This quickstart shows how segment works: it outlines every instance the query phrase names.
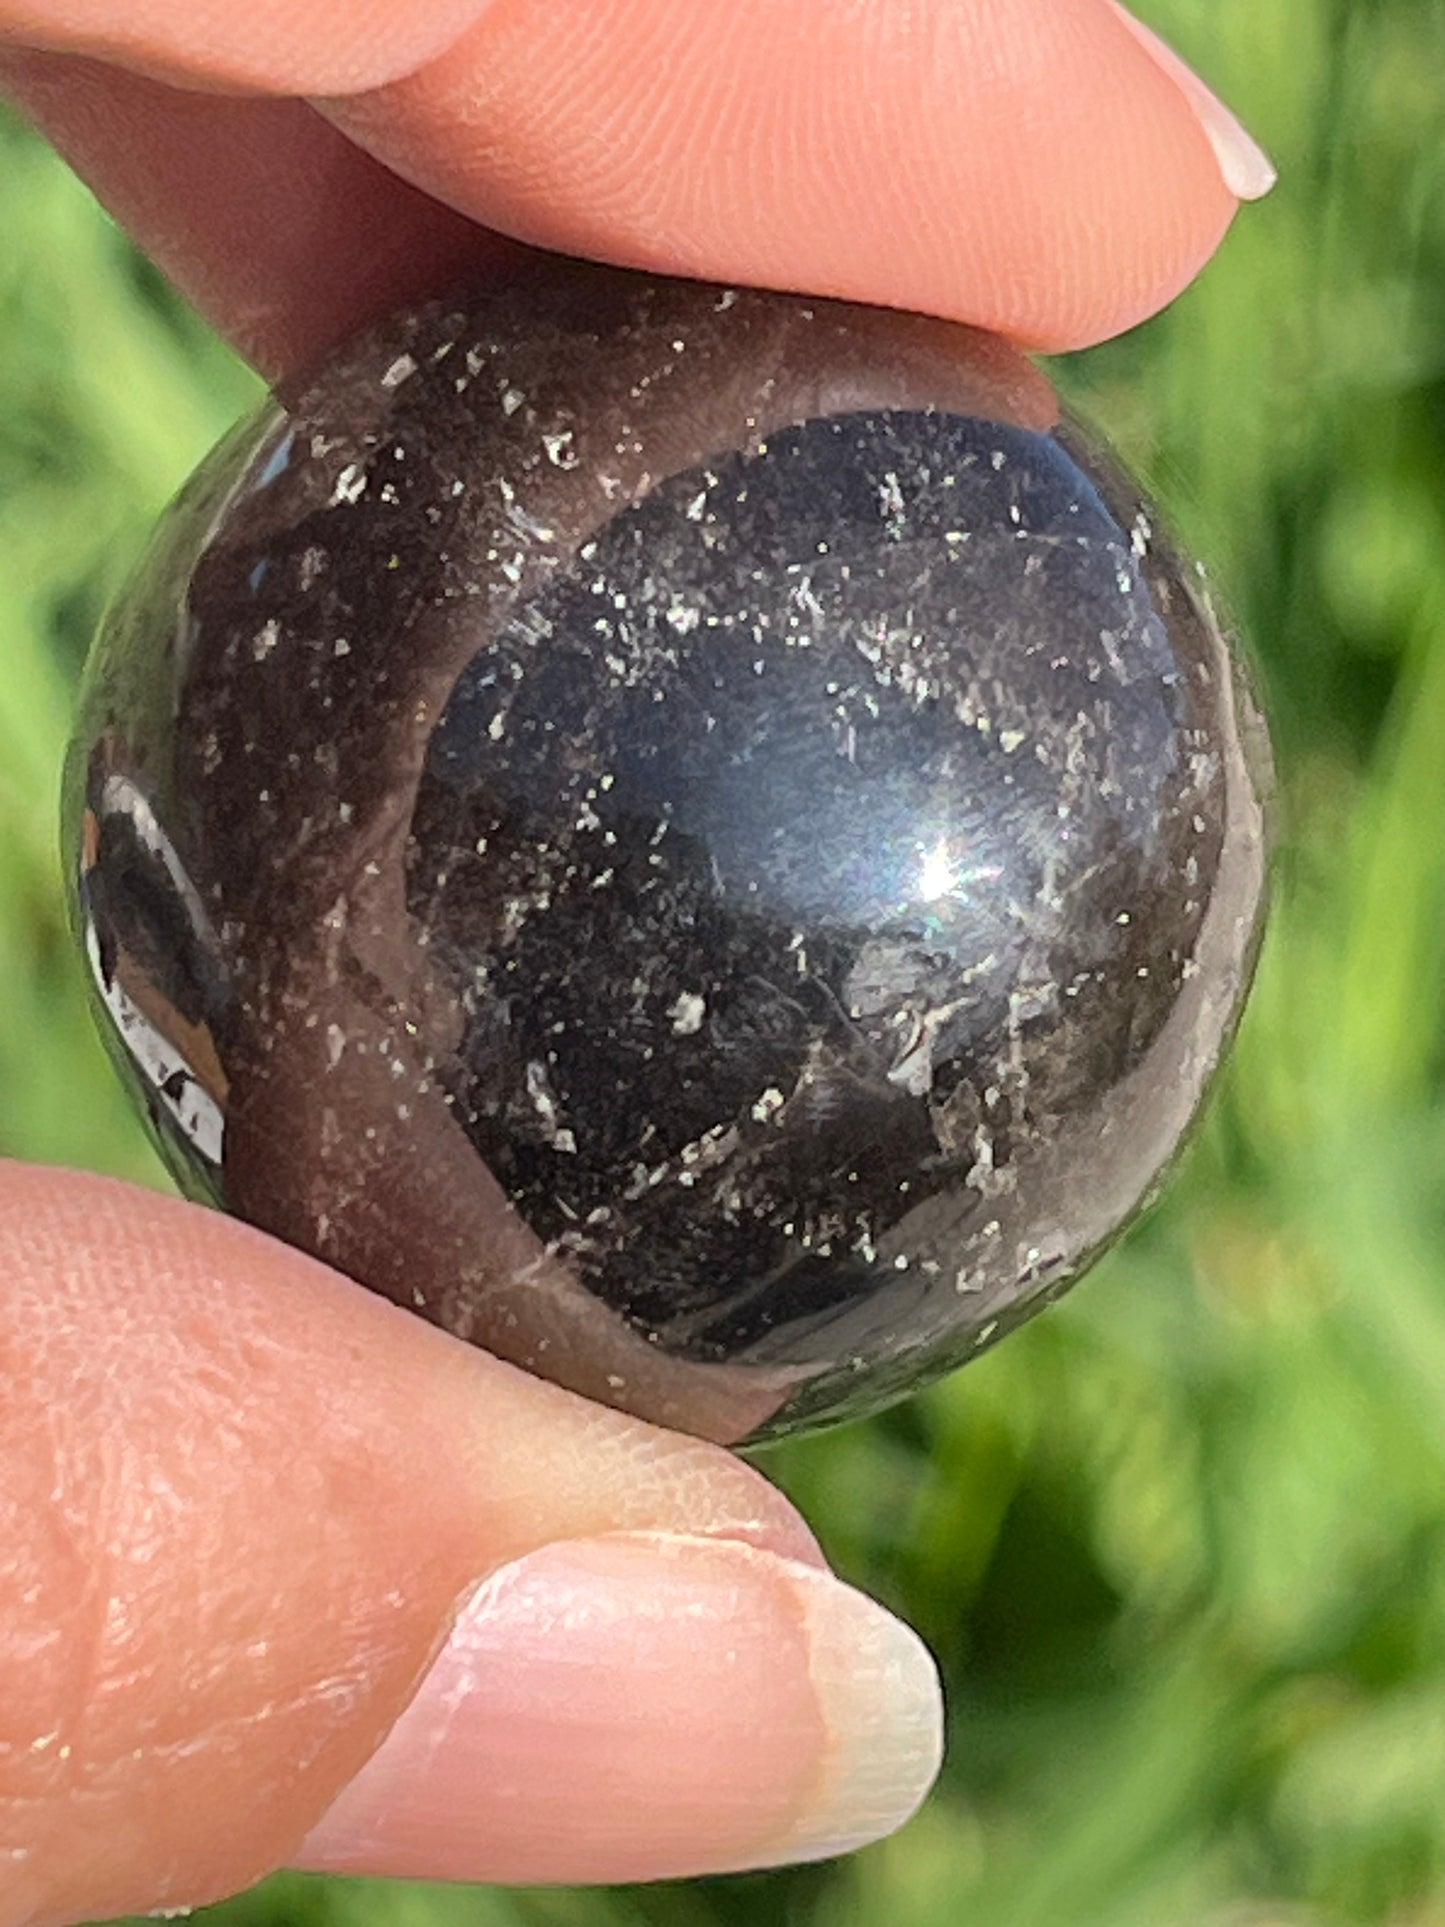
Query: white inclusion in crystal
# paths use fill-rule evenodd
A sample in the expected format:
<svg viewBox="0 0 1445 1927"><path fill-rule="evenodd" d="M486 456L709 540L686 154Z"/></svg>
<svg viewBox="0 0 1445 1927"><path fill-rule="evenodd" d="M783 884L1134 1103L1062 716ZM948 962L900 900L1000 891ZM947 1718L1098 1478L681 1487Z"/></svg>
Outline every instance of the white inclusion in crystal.
<svg viewBox="0 0 1445 1927"><path fill-rule="evenodd" d="M354 504L366 490L368 478L363 466L358 463L351 463L341 470L334 486L331 498L331 505Z"/></svg>
<svg viewBox="0 0 1445 1927"><path fill-rule="evenodd" d="M701 1027L706 1013L706 1001L701 995L691 992L682 992L676 999L667 1012L675 1035L682 1036L695 1034Z"/></svg>
<svg viewBox="0 0 1445 1927"><path fill-rule="evenodd" d="M556 1150L568 1154L575 1154L577 1146L573 1132L560 1124L560 1110L545 1063L533 1059L526 1066L526 1088L547 1142Z"/></svg>

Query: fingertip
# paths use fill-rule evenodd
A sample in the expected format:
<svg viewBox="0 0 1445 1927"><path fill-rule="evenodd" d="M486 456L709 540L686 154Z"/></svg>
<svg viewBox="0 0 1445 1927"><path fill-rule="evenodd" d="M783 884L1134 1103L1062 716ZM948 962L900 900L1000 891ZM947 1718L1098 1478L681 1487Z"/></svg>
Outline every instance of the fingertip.
<svg viewBox="0 0 1445 1927"><path fill-rule="evenodd" d="M926 0L904 9L876 0L842 11L822 0L745 0L700 15L690 0L597 0L581 21L541 0L506 0L432 64L393 86L322 109L391 168L483 223L540 245L646 268L805 290L938 313L1055 349L1101 339L1144 318L1184 287L1218 245L1236 204L1195 101L1105 0L1045 0L1024 10L1008 0Z"/></svg>
<svg viewBox="0 0 1445 1927"><path fill-rule="evenodd" d="M297 100L221 99L72 57L0 49L2 82L176 282L268 376L282 374L380 311L488 269L505 249L495 228L537 244L647 269L829 294L964 319L1043 350L1078 347L1140 322L1178 293L1210 258L1243 195L1257 194L1273 172L1219 103L1155 38L1106 0L920 0L910 9L872 0L844 12L825 0L746 0L700 14L685 0L594 0L580 18L541 0L496 0L470 31L408 79L339 98L336 75L323 114Z"/></svg>
<svg viewBox="0 0 1445 1927"><path fill-rule="evenodd" d="M941 1750L941 1700L936 1670L918 1638L879 1606L826 1573L737 1543L667 1534L633 1534L548 1547L491 1578L462 1609L449 1642L389 1738L303 1845L299 1863L318 1870L508 1883L640 1881L769 1866L842 1854L894 1831L915 1811L936 1776Z"/></svg>

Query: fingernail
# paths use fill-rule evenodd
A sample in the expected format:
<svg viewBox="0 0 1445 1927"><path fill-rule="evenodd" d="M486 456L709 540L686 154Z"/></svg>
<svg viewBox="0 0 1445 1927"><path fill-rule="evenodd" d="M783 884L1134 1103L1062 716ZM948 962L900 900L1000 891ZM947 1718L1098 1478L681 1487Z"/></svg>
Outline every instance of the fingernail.
<svg viewBox="0 0 1445 1927"><path fill-rule="evenodd" d="M447 1644L385 1743L305 1842L298 1865L341 1872L507 1883L633 1881L759 1867L837 1855L896 1830L922 1802L941 1757L941 1697L935 1668L920 1640L881 1607L820 1570L737 1542L642 1533L550 1545L492 1576L465 1601Z"/></svg>
<svg viewBox="0 0 1445 1927"><path fill-rule="evenodd" d="M1156 63L1184 92L1213 147L1226 186L1237 199L1251 202L1266 195L1277 180L1277 171L1266 153L1233 113L1171 47L1116 0L1108 0L1117 16L1149 53Z"/></svg>

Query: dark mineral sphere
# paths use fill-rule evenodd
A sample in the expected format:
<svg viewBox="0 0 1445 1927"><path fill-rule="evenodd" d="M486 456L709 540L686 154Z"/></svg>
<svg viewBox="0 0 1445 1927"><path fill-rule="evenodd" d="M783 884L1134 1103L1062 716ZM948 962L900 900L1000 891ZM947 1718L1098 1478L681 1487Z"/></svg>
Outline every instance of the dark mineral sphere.
<svg viewBox="0 0 1445 1927"><path fill-rule="evenodd" d="M539 263L473 295L401 314L348 345L227 442L181 497L96 647L68 783L74 907L105 1029L182 1185L324 1259L450 1331L588 1396L735 1443L870 1411L972 1356L1058 1295L1154 1192L1228 1040L1250 970L1264 873L1262 731L1197 573L1159 540L1138 495L1059 413L1044 378L999 341L915 316Z"/></svg>

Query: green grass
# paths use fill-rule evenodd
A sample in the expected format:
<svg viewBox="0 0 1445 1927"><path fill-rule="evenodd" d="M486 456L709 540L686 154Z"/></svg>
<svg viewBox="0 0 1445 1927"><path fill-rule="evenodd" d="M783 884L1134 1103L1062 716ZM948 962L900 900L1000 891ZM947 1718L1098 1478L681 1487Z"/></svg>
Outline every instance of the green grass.
<svg viewBox="0 0 1445 1927"><path fill-rule="evenodd" d="M1280 190L1245 218L1201 283L1156 323L1059 371L1066 385L1114 435L1215 574L1259 656L1281 763L1279 894L1256 996L1214 1115L1165 1203L1068 1303L954 1380L880 1421L770 1454L770 1468L806 1505L842 1569L917 1622L947 1669L952 1751L939 1794L906 1836L832 1869L600 1894L506 1894L282 1879L213 1913L217 1927L953 1927L1302 1927L1445 1923L1445 327L1445 10L1424 0L1221 0L1211 9L1159 0L1150 15L1218 81L1281 162ZM0 1150L157 1177L89 1031L63 932L52 803L74 679L94 617L155 511L254 389L251 380L173 303L38 143L0 125L0 1015Z"/></svg>

